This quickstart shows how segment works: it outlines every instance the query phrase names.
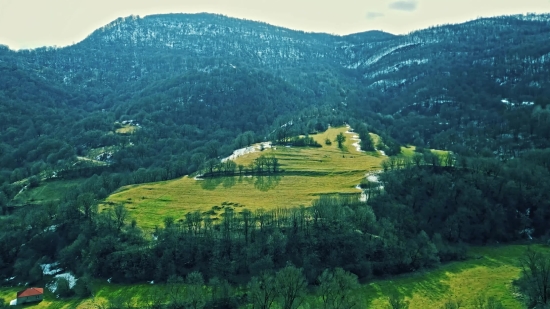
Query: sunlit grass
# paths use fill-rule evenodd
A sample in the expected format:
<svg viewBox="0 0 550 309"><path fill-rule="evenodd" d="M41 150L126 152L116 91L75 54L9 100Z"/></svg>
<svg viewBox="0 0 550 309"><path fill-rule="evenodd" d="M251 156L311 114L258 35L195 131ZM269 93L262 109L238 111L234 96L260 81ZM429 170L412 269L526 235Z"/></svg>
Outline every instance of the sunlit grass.
<svg viewBox="0 0 550 309"><path fill-rule="evenodd" d="M139 129L140 128L136 126L131 124L126 124L121 127L116 129L115 132L115 133L120 134L131 134L135 132L135 131Z"/></svg>
<svg viewBox="0 0 550 309"><path fill-rule="evenodd" d="M368 172L380 170L381 162L387 158L376 152L364 152L356 150L352 137L357 133L349 133L346 127L333 127L324 132L310 136L323 147L288 147L279 145L239 157L235 161L238 165L249 166L260 156L274 156L279 160L281 172L262 176L241 175L235 176L206 178L202 180L186 177L168 181L130 186L122 188L107 198L100 207L100 211L119 203L123 203L141 228L149 229L162 225L163 219L168 216L181 219L189 212L198 211L202 213L210 212L211 216L218 219L223 210L213 211L214 206L232 207L238 212L246 209L250 210L284 208L308 206L322 194L333 193L359 193L356 187ZM339 133L345 133L346 140L341 149L334 140ZM378 135L371 134L374 141L378 140ZM331 145L324 144L326 139L332 141ZM414 153L414 146L405 149Z"/></svg>
<svg viewBox="0 0 550 309"><path fill-rule="evenodd" d="M228 177L215 177L198 180L188 177L168 181L124 187L110 196L99 209L104 209L116 203L123 203L140 227L147 229L162 225L163 218L170 215L177 220L184 218L186 213L196 211L204 213L212 210L214 206L233 207L238 213L244 209L252 210L297 207L302 205L308 206L322 194L335 193L358 193L356 186L360 183L366 172L379 169L383 157L375 153L358 152L352 145L351 134L346 134L347 139L342 150L334 142L329 146L325 145L325 138L334 140L337 134L348 130L344 127L339 128L331 128L324 133L311 136L324 147L319 148L304 148L277 146L243 156L235 160L237 164L248 165L261 155L278 157L283 172L269 175L258 176L244 175ZM217 218L224 211L218 209L212 217Z"/></svg>
<svg viewBox="0 0 550 309"><path fill-rule="evenodd" d="M363 300L359 308L386 308L388 297L393 290L397 290L410 304L410 309L439 308L449 299L460 300L464 303L462 308L474 308L473 303L477 297L494 297L502 302L505 308L516 309L524 308L520 299L516 298L512 282L519 277L520 273L518 258L527 250L527 245L506 245L494 247L474 247L469 250L469 256L467 260L445 264L436 269L419 272L382 280L376 280L364 283L356 293ZM45 294L45 300L38 304L28 305L33 308L78 308L82 309L95 308L97 304L104 304L110 300L120 297L131 300L134 305L142 304L149 294L154 293L154 289L163 286L147 284L136 284L130 285L110 284L103 280L94 282L94 297L83 300L73 298L62 300L57 299L47 290ZM0 288L0 298L7 302L15 298L16 292L24 288ZM550 248L537 244L533 249L550 252ZM316 296L310 294L309 301Z"/></svg>
<svg viewBox="0 0 550 309"><path fill-rule="evenodd" d="M401 147L401 155L407 157L412 157L416 151L416 146L410 145L405 146ZM429 149L431 152L439 156L444 157L447 155L448 155L449 151L433 149Z"/></svg>
<svg viewBox="0 0 550 309"><path fill-rule="evenodd" d="M449 299L460 300L464 303L462 308L473 308L473 302L479 297L494 297L502 302L505 308L524 308L520 300L515 297L512 282L520 276L520 270L517 259L528 249L526 245L509 245L497 247L475 247L470 249L469 260L446 264L434 270L401 276L390 280L379 280L363 285L360 291L360 295L365 298L365 306L372 308L383 308L387 303L387 299L393 289L397 289L410 303L410 309L439 308ZM535 246L539 250L550 251L547 247Z"/></svg>
<svg viewBox="0 0 550 309"><path fill-rule="evenodd" d="M74 297L63 299L59 299L47 289L44 289L44 300L38 303L32 303L26 304L20 307L27 308L50 309L97 309L99 305L106 305L109 301L120 297L126 299L131 299L131 303L137 305L143 302L157 285L143 284L124 285L116 284L110 284L105 281L96 280L94 283L94 296L90 298L82 299ZM11 287L9 288L0 288L0 299L3 299L7 303L16 298L17 292L26 288L24 287Z"/></svg>

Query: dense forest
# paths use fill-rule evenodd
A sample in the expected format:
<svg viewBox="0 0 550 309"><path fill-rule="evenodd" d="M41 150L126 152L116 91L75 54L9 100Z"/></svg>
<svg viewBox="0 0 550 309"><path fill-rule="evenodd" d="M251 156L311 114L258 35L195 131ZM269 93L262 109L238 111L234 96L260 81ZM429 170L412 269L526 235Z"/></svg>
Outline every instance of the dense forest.
<svg viewBox="0 0 550 309"><path fill-rule="evenodd" d="M300 32L259 23L206 14L174 14L121 18L100 29L81 42L68 47L15 51L0 47L0 282L8 284L44 282L41 265L53 263L81 278L73 289L58 290L59 297L92 295L92 281L99 278L119 283L164 282L170 287L170 299L151 298L148 308L232 308L249 303L254 308L270 308L274 302L285 308L297 308L307 290L319 293L323 308L352 308L358 302L346 293L363 281L415 271L466 258L467 246L530 240L546 241L549 237L550 201L550 74L549 15L505 16L431 28L400 36L374 31L344 37ZM296 136L312 134L348 123L361 137L363 151L382 150L391 157L382 165L381 185L364 184L369 203L360 202L355 195L324 195L308 207L237 213L226 207L219 223L200 213L188 213L181 222L170 216L149 236L129 216L123 204L99 213L97 203L124 185L172 179L200 171L239 148L266 141L313 147L322 146ZM24 189L57 179L80 180L55 203L16 205L13 199ZM402 145L416 145L417 152L409 160L399 155ZM423 148L449 149L450 155L443 158ZM550 298L530 294L532 303L550 303ZM545 268L539 257L532 254L532 269ZM525 273L518 285L529 292L529 277ZM231 291L235 285L247 286L248 295ZM381 140L375 145L368 132L379 134ZM122 300L113 300L112 308L123 307ZM207 283L211 288L206 296L202 287Z"/></svg>

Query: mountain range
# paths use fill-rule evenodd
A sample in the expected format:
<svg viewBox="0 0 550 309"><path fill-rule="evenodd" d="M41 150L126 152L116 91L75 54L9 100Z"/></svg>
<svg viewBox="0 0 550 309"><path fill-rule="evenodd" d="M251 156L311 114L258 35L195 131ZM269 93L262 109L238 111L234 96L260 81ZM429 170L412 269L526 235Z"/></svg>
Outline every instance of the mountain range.
<svg viewBox="0 0 550 309"><path fill-rule="evenodd" d="M451 150L457 153L480 153L504 157L517 156L524 150L549 146L550 111L546 109L550 93L550 15L519 15L483 18L460 24L436 26L404 35L394 35L379 31L371 31L343 36L297 31L252 21L211 14L170 14L120 18L97 30L79 43L61 48L50 47L16 51L0 45L0 183L12 183L48 169L67 167L101 147L132 145L118 149L109 163L117 170L133 171L142 168L169 168L167 164L184 164L183 173L195 170L207 159L221 156L244 144L243 140L257 141L271 139L271 133L290 122L295 134L313 133L330 125L349 123L366 123L371 131L380 134L385 141ZM114 134L115 124L129 120L141 124L140 128L133 136Z"/></svg>

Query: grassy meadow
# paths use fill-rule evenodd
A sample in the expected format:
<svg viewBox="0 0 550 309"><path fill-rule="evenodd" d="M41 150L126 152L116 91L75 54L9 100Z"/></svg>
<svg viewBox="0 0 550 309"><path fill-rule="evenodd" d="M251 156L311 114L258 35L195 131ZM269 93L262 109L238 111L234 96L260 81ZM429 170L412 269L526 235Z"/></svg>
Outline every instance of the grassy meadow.
<svg viewBox="0 0 550 309"><path fill-rule="evenodd" d="M411 309L440 308L448 300L461 300L464 308L474 308L474 301L479 297L494 297L502 302L505 308L516 309L525 308L518 297L517 299L512 282L520 276L520 269L517 261L527 248L527 245L508 245L496 247L491 246L470 248L469 257L466 261L453 262L443 265L437 269L418 273L409 274L388 280L379 280L365 284L361 289L361 293L365 298L367 308L384 308L390 291L395 289L409 301ZM549 248L545 246L534 246L534 249L549 252Z"/></svg>
<svg viewBox="0 0 550 309"><path fill-rule="evenodd" d="M359 193L356 187L369 171L379 170L381 163L385 158L376 152L362 153L354 147L351 133L346 133L346 140L343 149L339 149L336 142L325 146L325 139L328 138L333 141L340 132L347 132L347 127L329 128L326 132L311 136L324 147L318 148L306 147L302 148L278 146L251 153L235 159L235 163L247 166L261 155L277 157L284 172L270 175L252 176L215 177L198 180L187 176L179 179L161 182L129 186L122 188L108 197L99 209L104 209L118 203L123 203L140 226L146 230L162 224L164 216L172 216L177 220L183 218L186 213L196 211L205 212L212 211L213 218L217 218L224 210L214 213L213 206L231 207L238 211L245 209L252 210L294 207L302 205L307 206L321 194L334 193Z"/></svg>
<svg viewBox="0 0 550 309"><path fill-rule="evenodd" d="M12 202L14 205L37 204L43 204L49 202L56 202L63 198L65 193L79 186L85 179L61 180L52 180L42 181L38 187L26 189L16 196Z"/></svg>
<svg viewBox="0 0 550 309"><path fill-rule="evenodd" d="M520 275L520 269L517 263L518 259L527 249L527 245L507 245L501 246L474 247L470 249L468 260L445 264L435 270L423 271L383 280L377 280L364 283L355 295L363 299L360 308L386 308L388 295L395 289L409 301L411 309L440 308L447 299L461 300L465 309L474 308L473 303L477 297L494 297L502 302L505 308L516 309L524 308L520 299L516 297L512 283ZM82 300L74 298L63 300L56 299L50 292L45 292L45 300L38 304L28 306L34 308L76 308L87 309L119 297L132 299L134 304L147 298L160 285L143 284L127 285L110 284L105 281L96 281L94 288L94 298ZM15 294L21 288L0 288L0 298L7 302L15 298ZM550 248L536 244L533 249L550 253ZM301 306L302 309L311 309L316 306ZM309 302L314 301L315 296L309 295Z"/></svg>
<svg viewBox="0 0 550 309"><path fill-rule="evenodd" d="M115 133L120 134L131 134L138 130L140 128L132 124L125 124L115 130Z"/></svg>

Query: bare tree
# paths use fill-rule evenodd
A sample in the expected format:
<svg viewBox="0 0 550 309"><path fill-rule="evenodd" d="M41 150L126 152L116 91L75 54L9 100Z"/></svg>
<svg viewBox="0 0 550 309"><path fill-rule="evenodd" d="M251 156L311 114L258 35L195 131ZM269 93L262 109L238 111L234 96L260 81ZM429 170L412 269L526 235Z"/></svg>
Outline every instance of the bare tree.
<svg viewBox="0 0 550 309"><path fill-rule="evenodd" d="M117 231L120 232L122 228L125 224L128 216L128 211L124 206L123 204L116 204L114 208L114 212L115 226Z"/></svg>
<svg viewBox="0 0 550 309"><path fill-rule="evenodd" d="M521 276L516 282L520 290L525 297L527 304L530 308L541 305L545 306L550 304L550 256L533 250L529 248L524 255L520 258Z"/></svg>
<svg viewBox="0 0 550 309"><path fill-rule="evenodd" d="M248 285L248 299L251 304L253 309L267 309L271 308L274 302L276 296L276 292L275 281L274 277L269 274L265 272L258 277L253 277Z"/></svg>

